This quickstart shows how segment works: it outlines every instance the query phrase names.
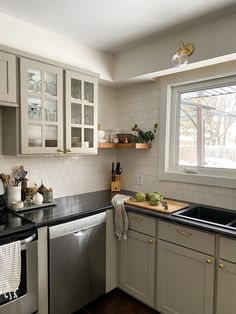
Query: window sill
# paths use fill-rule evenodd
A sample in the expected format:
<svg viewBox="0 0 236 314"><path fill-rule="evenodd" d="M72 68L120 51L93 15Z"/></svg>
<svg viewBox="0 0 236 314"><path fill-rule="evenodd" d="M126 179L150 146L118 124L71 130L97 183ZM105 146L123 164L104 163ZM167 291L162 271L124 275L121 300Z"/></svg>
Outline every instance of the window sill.
<svg viewBox="0 0 236 314"><path fill-rule="evenodd" d="M187 183L204 185L208 185L221 187L232 188L236 188L236 180L235 178L215 176L211 175L211 176L208 175L187 173L173 172L159 172L159 175L158 180L169 181L182 182Z"/></svg>

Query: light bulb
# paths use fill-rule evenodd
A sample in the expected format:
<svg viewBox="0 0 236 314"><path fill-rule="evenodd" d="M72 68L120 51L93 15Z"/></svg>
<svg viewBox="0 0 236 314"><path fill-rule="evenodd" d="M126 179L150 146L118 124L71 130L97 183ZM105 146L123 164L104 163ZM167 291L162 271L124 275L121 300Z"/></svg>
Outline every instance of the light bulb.
<svg viewBox="0 0 236 314"><path fill-rule="evenodd" d="M187 65L188 61L188 55L181 49L180 48L172 58L172 62L175 67L179 67Z"/></svg>

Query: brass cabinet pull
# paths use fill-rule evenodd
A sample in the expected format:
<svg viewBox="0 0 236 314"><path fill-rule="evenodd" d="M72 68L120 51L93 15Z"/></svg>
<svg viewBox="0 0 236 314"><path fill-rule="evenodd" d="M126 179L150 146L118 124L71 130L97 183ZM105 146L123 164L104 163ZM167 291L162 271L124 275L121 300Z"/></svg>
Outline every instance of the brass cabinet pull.
<svg viewBox="0 0 236 314"><path fill-rule="evenodd" d="M60 153L64 151L61 149L57 149L57 152L61 152Z"/></svg>
<svg viewBox="0 0 236 314"><path fill-rule="evenodd" d="M154 241L150 239L149 242L149 244L153 244Z"/></svg>
<svg viewBox="0 0 236 314"><path fill-rule="evenodd" d="M206 263L208 264L212 264L212 260L210 259L206 259Z"/></svg>
<svg viewBox="0 0 236 314"><path fill-rule="evenodd" d="M131 218L136 221L140 221L139 222L143 221L143 219L139 217L132 216Z"/></svg>
<svg viewBox="0 0 236 314"><path fill-rule="evenodd" d="M193 235L189 232L177 229L177 232L183 235L189 236Z"/></svg>
<svg viewBox="0 0 236 314"><path fill-rule="evenodd" d="M220 269L224 269L225 267L226 266L222 263L220 263L219 266Z"/></svg>
<svg viewBox="0 0 236 314"><path fill-rule="evenodd" d="M67 154L68 153L71 153L71 150L70 149L66 149Z"/></svg>

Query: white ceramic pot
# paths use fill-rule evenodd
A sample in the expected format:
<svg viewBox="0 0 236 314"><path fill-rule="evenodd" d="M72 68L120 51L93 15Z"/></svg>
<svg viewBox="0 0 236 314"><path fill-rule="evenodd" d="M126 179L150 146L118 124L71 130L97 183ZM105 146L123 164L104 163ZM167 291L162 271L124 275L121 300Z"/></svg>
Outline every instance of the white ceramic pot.
<svg viewBox="0 0 236 314"><path fill-rule="evenodd" d="M7 206L11 208L12 207L12 203L15 202L20 202L21 200L21 186L14 186L12 187L8 187L7 190Z"/></svg>

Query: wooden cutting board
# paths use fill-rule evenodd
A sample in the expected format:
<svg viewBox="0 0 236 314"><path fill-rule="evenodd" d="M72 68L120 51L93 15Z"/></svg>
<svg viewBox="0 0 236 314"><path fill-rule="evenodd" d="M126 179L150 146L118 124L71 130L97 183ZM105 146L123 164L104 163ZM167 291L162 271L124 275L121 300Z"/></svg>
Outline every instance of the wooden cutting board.
<svg viewBox="0 0 236 314"><path fill-rule="evenodd" d="M161 204L157 206L153 206L149 204L149 201L137 202L134 198L130 198L130 199L125 201L125 204L129 205L146 209L154 211L156 211L168 214L175 212L181 209L183 209L189 206L189 204L175 201L166 199L164 200L166 201L168 205L168 209L166 211L165 209Z"/></svg>

